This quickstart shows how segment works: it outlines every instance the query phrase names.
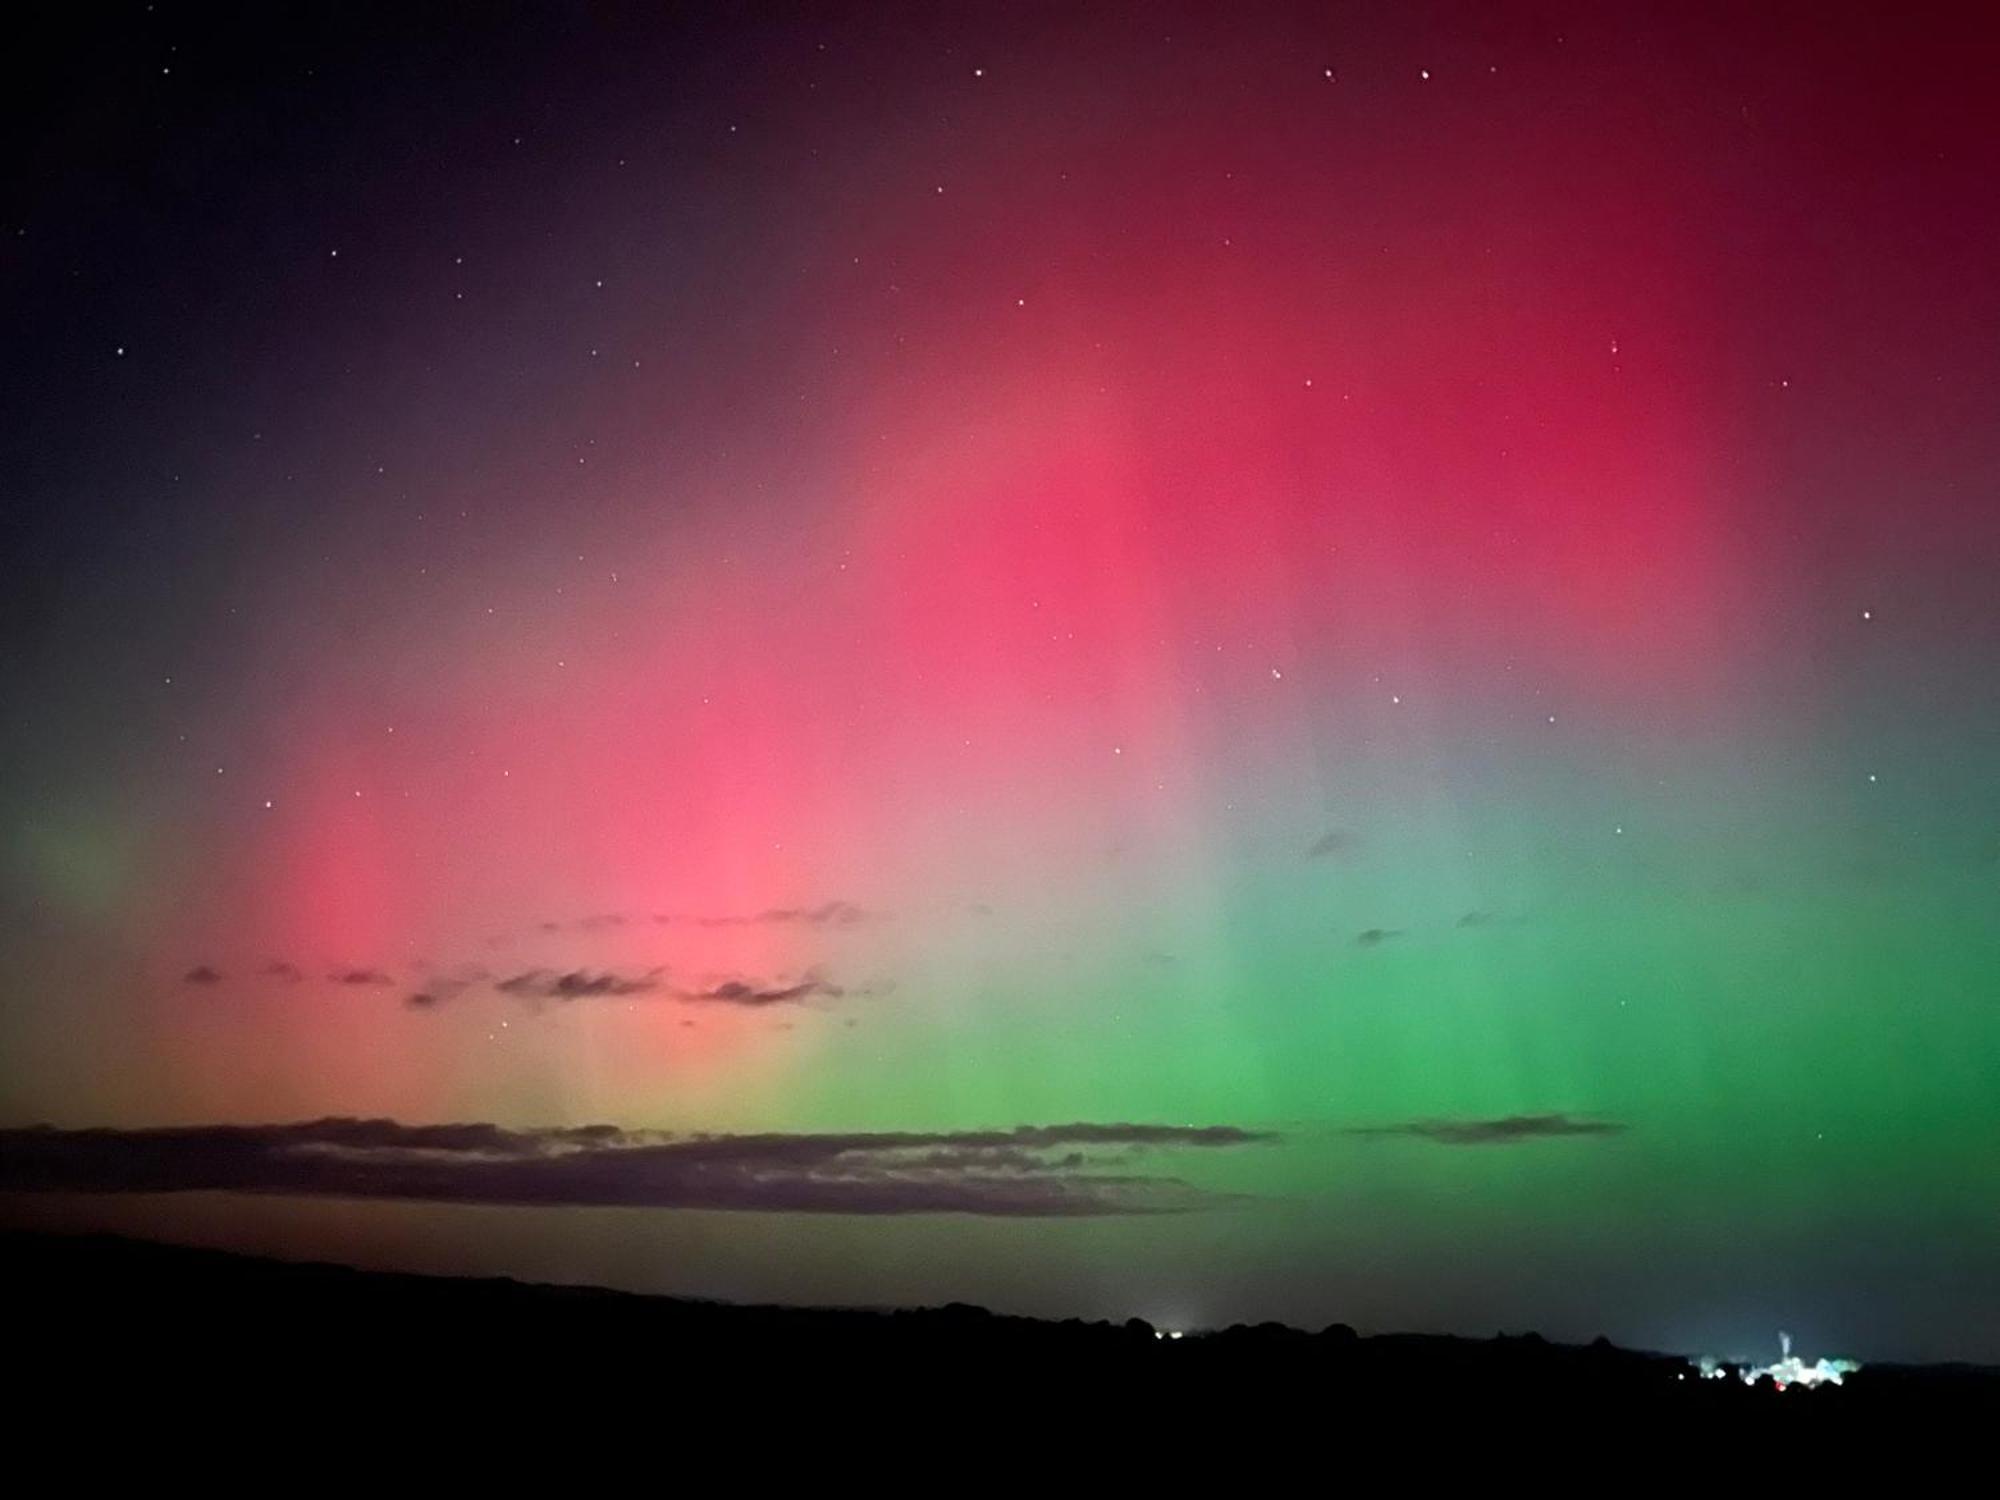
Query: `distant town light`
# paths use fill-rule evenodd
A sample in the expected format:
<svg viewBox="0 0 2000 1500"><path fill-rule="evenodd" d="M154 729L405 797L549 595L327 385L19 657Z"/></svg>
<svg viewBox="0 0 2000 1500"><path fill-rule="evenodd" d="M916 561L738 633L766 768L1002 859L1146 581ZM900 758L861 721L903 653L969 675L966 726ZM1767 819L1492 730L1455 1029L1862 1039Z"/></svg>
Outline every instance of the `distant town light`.
<svg viewBox="0 0 2000 1500"><path fill-rule="evenodd" d="M1743 1384L1754 1387L1761 1378L1770 1378L1776 1390L1784 1391L1794 1384L1810 1389L1823 1384L1843 1385L1845 1376L1859 1370L1862 1366L1854 1360L1822 1358L1809 1365L1793 1355L1790 1335L1780 1331L1781 1359L1770 1365L1745 1367L1737 1373ZM1702 1379L1723 1379L1728 1372L1714 1357L1704 1355L1698 1363Z"/></svg>

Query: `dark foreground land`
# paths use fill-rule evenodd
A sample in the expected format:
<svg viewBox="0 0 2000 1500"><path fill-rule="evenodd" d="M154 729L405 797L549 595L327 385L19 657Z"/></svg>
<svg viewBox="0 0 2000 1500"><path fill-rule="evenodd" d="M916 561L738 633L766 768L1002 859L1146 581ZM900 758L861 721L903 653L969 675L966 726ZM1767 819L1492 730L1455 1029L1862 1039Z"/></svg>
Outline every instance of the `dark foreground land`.
<svg viewBox="0 0 2000 1500"><path fill-rule="evenodd" d="M1142 1323L1044 1322L960 1306L898 1312L741 1306L514 1282L367 1272L101 1237L0 1232L4 1383L29 1397L26 1422L183 1414L236 1431L266 1406L315 1415L335 1428L392 1413L434 1424L474 1419L482 1433L544 1423L564 1409L602 1421L637 1410L712 1434L759 1429L768 1440L802 1417L899 1426L920 1419L934 1437L941 1419L992 1442L1071 1421L1143 1420L1146 1432L1186 1439L1176 1422L1338 1425L1369 1411L1406 1418L1455 1406L1534 1414L1540 1424L1622 1409L1832 1431L1862 1417L1966 1412L2000 1419L2000 1370L1965 1366L1865 1367L1839 1388L1776 1390L1731 1379L1702 1381L1683 1359L1597 1344L1565 1347L1533 1337L1358 1336L1340 1325L1313 1334L1270 1324L1166 1340Z"/></svg>

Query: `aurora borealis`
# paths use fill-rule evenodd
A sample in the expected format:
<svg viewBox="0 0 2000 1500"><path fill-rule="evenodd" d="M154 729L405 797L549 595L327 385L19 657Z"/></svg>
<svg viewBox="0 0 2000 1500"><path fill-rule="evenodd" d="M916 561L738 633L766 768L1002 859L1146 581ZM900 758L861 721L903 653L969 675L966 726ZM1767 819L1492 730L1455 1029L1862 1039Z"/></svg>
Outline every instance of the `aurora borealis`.
<svg viewBox="0 0 2000 1500"><path fill-rule="evenodd" d="M1543 1333L1689 1350L1764 1349L1776 1328L1858 1357L2000 1359L2000 493L2000 20L1989 7L1376 6L206 7L89 6L9 78L21 154L3 207L7 597L0 675L0 1138L5 1217L393 1265L798 1302L970 1301L1049 1314Z"/></svg>

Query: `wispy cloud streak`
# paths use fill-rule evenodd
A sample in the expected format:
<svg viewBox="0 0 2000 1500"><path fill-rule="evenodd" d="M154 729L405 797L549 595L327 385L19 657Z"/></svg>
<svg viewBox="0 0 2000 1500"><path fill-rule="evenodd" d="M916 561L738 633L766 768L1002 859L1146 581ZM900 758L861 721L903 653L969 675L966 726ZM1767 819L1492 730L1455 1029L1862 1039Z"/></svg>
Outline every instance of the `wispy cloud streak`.
<svg viewBox="0 0 2000 1500"><path fill-rule="evenodd" d="M1227 1200L1168 1175L1135 1169L1149 1154L1227 1149L1275 1141L1277 1135L1234 1127L1080 1123L989 1131L677 1136L604 1125L521 1131L484 1123L412 1126L389 1120L333 1118L288 1125L65 1130L44 1126L0 1131L0 1190L145 1193L199 1190L537 1206L634 1206L741 1211L881 1215L951 1213L1006 1217L1079 1217L1186 1212Z"/></svg>
<svg viewBox="0 0 2000 1500"><path fill-rule="evenodd" d="M1366 1137L1411 1137L1451 1146L1507 1145L1551 1138L1580 1137L1606 1137L1623 1133L1628 1127L1621 1122L1581 1119L1560 1112L1466 1120L1430 1119L1348 1129L1347 1134Z"/></svg>

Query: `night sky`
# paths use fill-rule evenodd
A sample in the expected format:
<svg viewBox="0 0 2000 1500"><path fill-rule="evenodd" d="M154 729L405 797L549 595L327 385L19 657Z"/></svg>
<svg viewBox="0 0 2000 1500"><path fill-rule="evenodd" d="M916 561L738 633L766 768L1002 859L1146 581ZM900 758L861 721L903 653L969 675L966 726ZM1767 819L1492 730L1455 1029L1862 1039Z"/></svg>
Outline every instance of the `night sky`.
<svg viewBox="0 0 2000 1500"><path fill-rule="evenodd" d="M2000 12L1988 5L197 6L54 6L42 41L8 49L0 261L0 1198L5 1217L388 1265L793 1302L939 1302L1196 1326L1259 1318L1763 1352L1786 1327L1809 1356L2000 1357Z"/></svg>

